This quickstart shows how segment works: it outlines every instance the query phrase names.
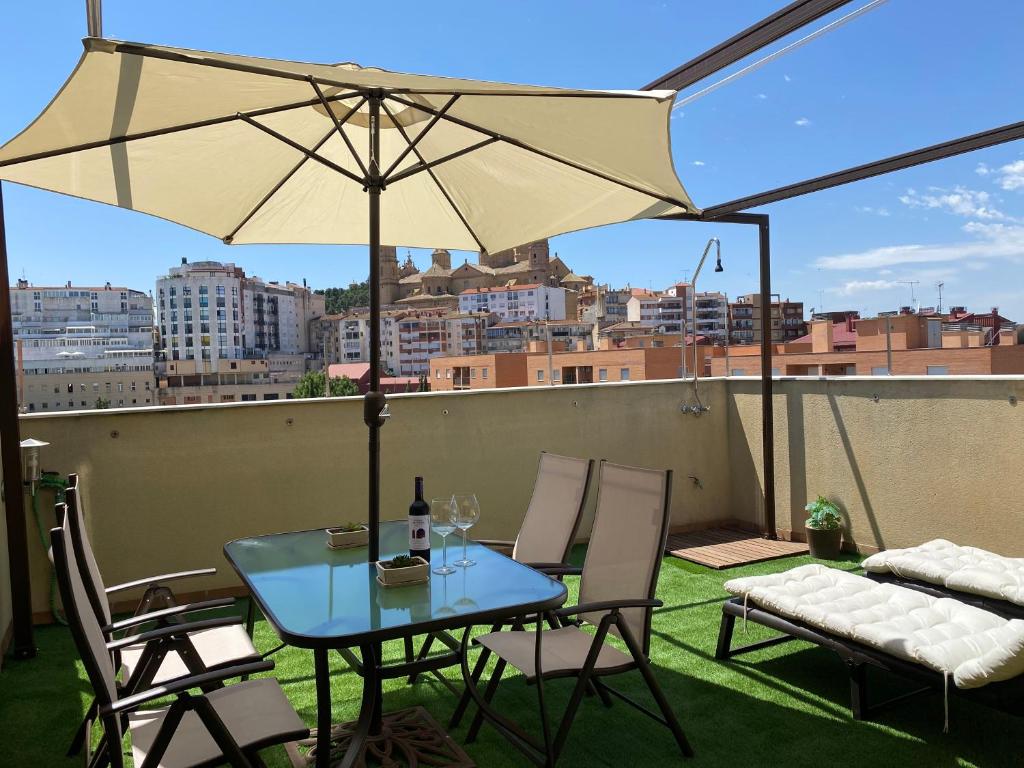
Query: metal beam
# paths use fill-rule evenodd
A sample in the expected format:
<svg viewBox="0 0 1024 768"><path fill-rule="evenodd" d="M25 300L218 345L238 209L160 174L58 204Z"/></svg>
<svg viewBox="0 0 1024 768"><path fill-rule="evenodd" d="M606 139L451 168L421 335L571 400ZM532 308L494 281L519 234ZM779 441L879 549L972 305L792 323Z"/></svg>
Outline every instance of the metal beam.
<svg viewBox="0 0 1024 768"><path fill-rule="evenodd" d="M969 152L1024 138L1024 121L1022 121L950 141L945 142L833 173L788 185L707 208L703 210L702 218L722 220L723 215L740 211L858 181Z"/></svg>
<svg viewBox="0 0 1024 768"><path fill-rule="evenodd" d="M36 652L33 633L31 591L21 460L19 421L14 354L14 343L3 207L2 188L0 183L0 460L2 464L3 495L7 532L13 629L13 654L19 658L32 658Z"/></svg>
<svg viewBox="0 0 1024 768"><path fill-rule="evenodd" d="M797 0L670 72L643 86L642 90L657 90L664 89L681 90L694 84L816 20L847 4L851 0Z"/></svg>

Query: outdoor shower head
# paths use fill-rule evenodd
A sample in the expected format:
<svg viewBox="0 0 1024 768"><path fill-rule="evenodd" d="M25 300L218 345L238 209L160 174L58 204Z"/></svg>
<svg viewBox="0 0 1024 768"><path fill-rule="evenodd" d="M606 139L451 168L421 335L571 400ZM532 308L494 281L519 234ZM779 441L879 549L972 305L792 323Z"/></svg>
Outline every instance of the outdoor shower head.
<svg viewBox="0 0 1024 768"><path fill-rule="evenodd" d="M724 270L721 261L721 253L720 242L717 237L713 237L708 240L701 258L695 271L691 284L695 287L696 281L699 276L705 261L713 245L716 250L716 263L715 272L723 272Z"/></svg>
<svg viewBox="0 0 1024 768"><path fill-rule="evenodd" d="M720 251L717 255L716 264L714 271L717 273L723 272L724 268L722 265Z"/></svg>

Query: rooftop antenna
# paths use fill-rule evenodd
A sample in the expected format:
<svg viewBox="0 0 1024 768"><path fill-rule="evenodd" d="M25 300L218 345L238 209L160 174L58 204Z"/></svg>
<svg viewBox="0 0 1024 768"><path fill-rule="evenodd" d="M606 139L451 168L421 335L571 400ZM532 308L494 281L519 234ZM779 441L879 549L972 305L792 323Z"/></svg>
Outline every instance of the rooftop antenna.
<svg viewBox="0 0 1024 768"><path fill-rule="evenodd" d="M937 283L938 294L938 298L937 313L942 315L942 294L945 282L941 281Z"/></svg>
<svg viewBox="0 0 1024 768"><path fill-rule="evenodd" d="M915 286L921 283L920 281L914 280L908 280L904 281L896 281L902 284L910 285L911 297L911 304L912 306L916 304Z"/></svg>

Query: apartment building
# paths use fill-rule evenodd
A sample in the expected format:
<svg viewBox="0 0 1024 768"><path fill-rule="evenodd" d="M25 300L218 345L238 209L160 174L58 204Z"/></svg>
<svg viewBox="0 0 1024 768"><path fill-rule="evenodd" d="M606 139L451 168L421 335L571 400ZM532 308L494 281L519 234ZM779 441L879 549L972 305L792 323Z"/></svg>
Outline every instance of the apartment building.
<svg viewBox="0 0 1024 768"><path fill-rule="evenodd" d="M325 299L302 285L289 282L283 284L245 275L244 270L234 264L209 261L190 263L184 258L181 263L156 281L156 306L161 354L156 366L160 385L159 401L165 404L270 399L285 397L308 369L321 365L325 338L314 330L325 313ZM265 365L240 365L238 361L262 361Z"/></svg>
<svg viewBox="0 0 1024 768"><path fill-rule="evenodd" d="M437 356L451 354L479 354L485 351L487 329L496 319L496 315L483 311L431 315L413 314L402 316L397 320L398 332L398 350L396 366L391 369L398 377L414 377L429 372L430 360Z"/></svg>
<svg viewBox="0 0 1024 768"><path fill-rule="evenodd" d="M54 286L34 286L20 279L10 290L18 383L18 404L22 412L48 412L86 409L98 407L127 407L151 405L154 401L153 307L151 298L143 292L106 283L103 287Z"/></svg>
<svg viewBox="0 0 1024 768"><path fill-rule="evenodd" d="M545 322L536 320L499 322L486 328L486 351L490 353L501 352L527 352L531 342L545 342L549 337L554 344L560 344L566 348L576 349L582 344L584 349L592 349L594 345L594 323L571 320Z"/></svg>
<svg viewBox="0 0 1024 768"><path fill-rule="evenodd" d="M741 295L735 302L729 303L730 341L734 344L752 344L759 345L761 341L761 323L762 311L760 293ZM795 302L788 299L782 300L778 294L772 294L770 309L770 316L772 331L772 343L787 343L807 334L807 325L803 318L804 307L803 302Z"/></svg>
<svg viewBox="0 0 1024 768"><path fill-rule="evenodd" d="M627 322L639 323L645 327L650 328L658 326L660 314L659 309L660 294L647 289L631 289L630 296L626 303L626 318ZM680 302L676 299L674 303L678 306Z"/></svg>
<svg viewBox="0 0 1024 768"><path fill-rule="evenodd" d="M523 285L515 285L496 287L471 288L459 293L459 311L465 313L494 313L501 319L513 321L535 319L564 320L568 317L576 318L575 292L561 287L552 287L537 283L528 283Z"/></svg>
<svg viewBox="0 0 1024 768"><path fill-rule="evenodd" d="M688 316L688 332L693 335L702 336L710 340L714 343L725 343L728 339L729 315L729 305L727 296L720 292L697 292L694 297L694 316Z"/></svg>

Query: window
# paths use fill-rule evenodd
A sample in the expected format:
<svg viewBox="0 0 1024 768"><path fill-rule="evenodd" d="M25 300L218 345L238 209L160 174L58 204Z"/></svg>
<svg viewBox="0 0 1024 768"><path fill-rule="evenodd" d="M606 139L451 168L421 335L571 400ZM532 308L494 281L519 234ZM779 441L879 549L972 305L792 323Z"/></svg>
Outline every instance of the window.
<svg viewBox="0 0 1024 768"><path fill-rule="evenodd" d="M601 368L598 373L599 375L599 382L606 382L608 379L607 369Z"/></svg>
<svg viewBox="0 0 1024 768"><path fill-rule="evenodd" d="M561 373L559 370L554 370L552 373L552 381L556 383L560 381Z"/></svg>
<svg viewBox="0 0 1024 768"><path fill-rule="evenodd" d="M470 378L474 380L477 376L477 370L474 366L473 368L470 368Z"/></svg>
<svg viewBox="0 0 1024 768"><path fill-rule="evenodd" d="M246 402L256 401L257 398L255 394L241 394L241 401Z"/></svg>
<svg viewBox="0 0 1024 768"><path fill-rule="evenodd" d="M889 375L889 369L884 366L879 367L872 367L871 371L871 375Z"/></svg>
<svg viewBox="0 0 1024 768"><path fill-rule="evenodd" d="M944 365L928 365L926 369L927 375L949 375L948 366Z"/></svg>
<svg viewBox="0 0 1024 768"><path fill-rule="evenodd" d="M439 369L435 369L435 379L440 379L441 377L441 370L438 368Z"/></svg>
<svg viewBox="0 0 1024 768"><path fill-rule="evenodd" d="M536 372L538 382L543 382L544 380L544 372L542 369L538 369Z"/></svg>
<svg viewBox="0 0 1024 768"><path fill-rule="evenodd" d="M620 380L625 381L630 381L630 368L620 368Z"/></svg>
<svg viewBox="0 0 1024 768"><path fill-rule="evenodd" d="M482 378L484 379L488 379L489 377L489 368L487 367L483 367L482 370Z"/></svg>

